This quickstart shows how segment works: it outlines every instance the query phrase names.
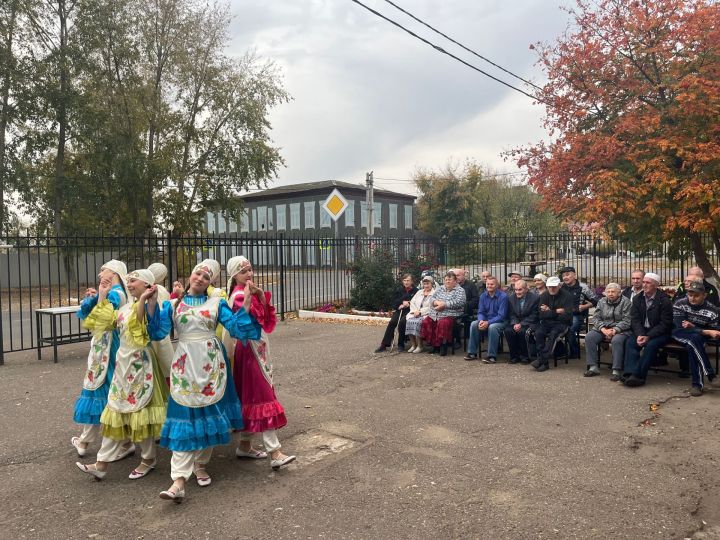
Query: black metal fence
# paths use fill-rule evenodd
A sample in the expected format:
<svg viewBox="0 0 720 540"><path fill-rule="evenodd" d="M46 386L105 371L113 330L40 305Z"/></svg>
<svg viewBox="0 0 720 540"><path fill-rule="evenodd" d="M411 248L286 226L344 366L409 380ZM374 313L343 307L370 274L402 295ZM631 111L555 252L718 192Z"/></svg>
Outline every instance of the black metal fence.
<svg viewBox="0 0 720 540"><path fill-rule="evenodd" d="M351 269L356 259L382 247L391 252L398 272L405 260L414 256L436 266L439 271L455 267L466 267L472 277L487 269L503 281L509 271L518 270L531 277L536 271L552 274L565 264L575 266L580 277L594 287L615 281L626 284L633 269L638 268L658 273L665 284L677 284L694 261L692 254L663 244L652 250L637 251L619 242L603 242L591 236L570 235L525 237L491 236L446 239L355 237L333 238L309 236L272 236L222 235L178 237L168 233L164 235L113 237L100 236L68 237L40 236L1 237L0 245L0 364L5 353L35 348L38 343L36 309L77 305L88 286L96 286L98 269L105 261L115 258L126 262L128 269L143 268L154 262L163 262L170 270L166 286L170 287L173 280L186 277L196 263L204 258L213 258L221 263L223 270L218 286L226 287L225 263L230 257L242 254L253 262L257 281L261 287L272 292L280 315L349 298L354 281ZM58 334L82 333L76 318L70 316L59 319ZM718 254L710 250L711 260L717 269Z"/></svg>

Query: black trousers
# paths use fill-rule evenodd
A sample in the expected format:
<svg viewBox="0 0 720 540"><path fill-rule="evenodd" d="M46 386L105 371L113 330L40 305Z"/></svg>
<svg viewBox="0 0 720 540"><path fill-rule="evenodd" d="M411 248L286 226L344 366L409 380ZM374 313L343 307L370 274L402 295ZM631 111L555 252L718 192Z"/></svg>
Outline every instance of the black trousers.
<svg viewBox="0 0 720 540"><path fill-rule="evenodd" d="M541 321L535 331L535 339L538 351L538 360L540 364L549 364L549 358L552 356L554 343L558 335L569 328L569 325L563 323L558 321Z"/></svg>
<svg viewBox="0 0 720 540"><path fill-rule="evenodd" d="M509 350L511 358L526 359L529 357L527 346L528 331L534 329L534 326L526 325L521 325L520 331L515 332L512 325L508 325L504 331L504 335L509 347Z"/></svg>
<svg viewBox="0 0 720 540"><path fill-rule="evenodd" d="M402 310L396 310L393 314L387 326L381 345L385 347L389 347L392 345L393 337L396 328L398 328L399 337L398 344L404 344L405 340L406 316L409 312L409 307Z"/></svg>

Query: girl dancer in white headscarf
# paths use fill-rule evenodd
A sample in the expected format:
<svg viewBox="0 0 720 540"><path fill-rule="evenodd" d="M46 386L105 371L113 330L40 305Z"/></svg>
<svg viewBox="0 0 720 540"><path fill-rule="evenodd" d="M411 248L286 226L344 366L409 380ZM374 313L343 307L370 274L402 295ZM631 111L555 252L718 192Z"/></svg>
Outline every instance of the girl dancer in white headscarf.
<svg viewBox="0 0 720 540"><path fill-rule="evenodd" d="M157 307L154 294L148 301L149 331L152 339L163 339L174 326L179 340L171 367L171 387L166 420L159 444L172 450L171 470L172 486L160 494L160 498L181 502L185 495L186 482L194 472L200 487L211 485L211 478L206 469L215 445L229 444L231 429L242 429L242 414L225 351L216 334L217 325L222 323L233 338L240 339L259 339L259 330L253 324L247 312L249 304L233 313L225 300L208 294L208 287L221 269L215 260L205 260L194 268L186 290L177 299L173 307L169 302Z"/></svg>
<svg viewBox="0 0 720 540"><path fill-rule="evenodd" d="M115 329L119 332L120 342L116 357L115 368L110 386L107 405L101 416L103 435L101 448L94 465L75 464L83 471L99 479L105 478L108 465L128 440L140 445L143 462L128 475L130 479L142 478L155 468L156 460L155 439L159 437L165 420L167 401L167 386L160 373L157 359L151 347L147 329L146 300L156 292L153 273L142 268L127 275L127 286L130 293L136 300L132 305L126 303L116 312L107 300L100 302L95 309L96 331L106 331ZM101 291L108 286L101 284Z"/></svg>
<svg viewBox="0 0 720 540"><path fill-rule="evenodd" d="M84 425L81 435L70 440L80 457L86 456L88 446L101 437L100 417L107 402L108 393L115 365L115 358L119 344L119 336L116 329L101 330L97 322L96 311L97 306L107 300L115 312L128 301L124 283L127 272L125 263L113 259L103 265L98 276L100 292L93 288L87 288L85 300L81 303L78 316L83 322L83 326L93 332L82 391L75 404L74 421ZM135 449L133 445L127 444L114 458L121 459L133 453Z"/></svg>

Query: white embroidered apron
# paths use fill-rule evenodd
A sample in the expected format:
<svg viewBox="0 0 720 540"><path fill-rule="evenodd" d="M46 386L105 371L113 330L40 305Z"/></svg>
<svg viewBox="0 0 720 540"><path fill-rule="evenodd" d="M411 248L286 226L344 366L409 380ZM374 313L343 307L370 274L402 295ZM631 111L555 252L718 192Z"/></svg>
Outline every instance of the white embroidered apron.
<svg viewBox="0 0 720 540"><path fill-rule="evenodd" d="M116 356L115 370L112 379L108 396L108 407L120 413L130 413L143 409L151 399L153 391L153 379L154 375L152 360L147 347L139 349L131 345L127 337L127 322L135 305L127 304L118 311L117 328L120 335L120 344Z"/></svg>
<svg viewBox="0 0 720 540"><path fill-rule="evenodd" d="M83 382L83 388L87 390L95 390L102 386L106 380L109 363L112 344L113 330L108 330L97 336L94 335L91 340L91 344L87 362L87 368ZM120 307L126 303L126 297L123 291L116 290L120 298Z"/></svg>
<svg viewBox="0 0 720 540"><path fill-rule="evenodd" d="M227 379L227 368L220 341L215 334L220 298L210 297L202 306L190 306L181 301L177 305L173 316L176 331L179 339L171 368L171 395L178 404L189 407L204 407L218 402L224 395Z"/></svg>

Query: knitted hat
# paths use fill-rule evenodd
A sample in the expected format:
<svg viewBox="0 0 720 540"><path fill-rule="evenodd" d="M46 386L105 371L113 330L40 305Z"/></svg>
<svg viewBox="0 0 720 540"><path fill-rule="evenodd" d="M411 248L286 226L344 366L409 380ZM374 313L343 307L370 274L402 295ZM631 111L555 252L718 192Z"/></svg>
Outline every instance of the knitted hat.
<svg viewBox="0 0 720 540"><path fill-rule="evenodd" d="M155 277L152 272L148 269L138 269L129 273L127 276L128 279L137 279L144 282L148 285L153 285L155 282Z"/></svg>
<svg viewBox="0 0 720 540"><path fill-rule="evenodd" d="M160 263L154 263L150 265L147 268L153 275L156 283L162 283L167 276L168 270L164 264Z"/></svg>
<svg viewBox="0 0 720 540"><path fill-rule="evenodd" d="M539 273L535 275L533 279L536 280L541 280L544 282L546 282L548 277L541 273Z"/></svg>

